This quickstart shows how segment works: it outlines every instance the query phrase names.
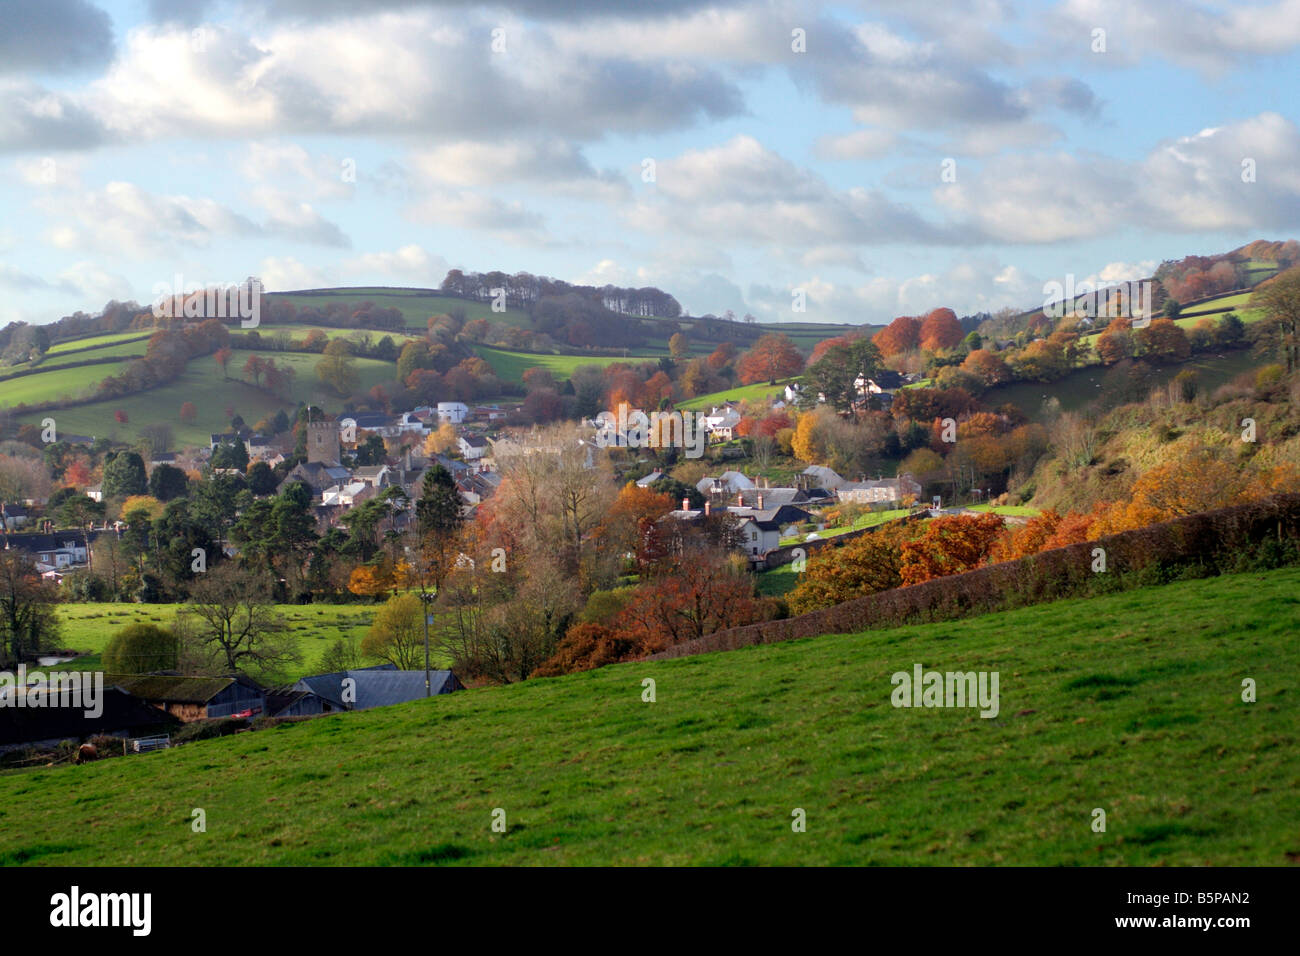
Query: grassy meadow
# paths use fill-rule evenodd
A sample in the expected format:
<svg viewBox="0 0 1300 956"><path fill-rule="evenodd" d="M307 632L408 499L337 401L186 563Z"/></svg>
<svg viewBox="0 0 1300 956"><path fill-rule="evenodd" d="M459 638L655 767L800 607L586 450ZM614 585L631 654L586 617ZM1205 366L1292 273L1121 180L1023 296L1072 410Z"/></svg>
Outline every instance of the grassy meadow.
<svg viewBox="0 0 1300 956"><path fill-rule="evenodd" d="M170 629L180 604L105 603L61 604L57 610L63 626L62 649L76 651L81 655L65 667L97 670L102 668L100 656L114 634L127 624L150 623ZM321 657L335 641L341 638L355 638L359 646L377 610L377 605L277 605L276 609L295 638L305 661L286 675L293 679L321 671Z"/></svg>
<svg viewBox="0 0 1300 956"><path fill-rule="evenodd" d="M1292 701L1300 689L1300 568L1185 582L941 623L810 639L666 661L622 664L571 676L459 693L361 713L333 715L137 757L0 774L0 863L102 865L642 864L1167 865L1287 865L1300 851L1300 727ZM891 707L891 674L935 669L998 672L1000 713L986 720L973 709ZM1258 701L1242 702L1242 680L1258 681ZM206 833L191 831L193 808L206 810ZM1094 808L1106 810L1106 832L1092 831ZM493 811L504 811L507 832L492 832ZM655 680L655 703L642 700L644 679ZM806 813L806 833L791 828L796 810Z"/></svg>

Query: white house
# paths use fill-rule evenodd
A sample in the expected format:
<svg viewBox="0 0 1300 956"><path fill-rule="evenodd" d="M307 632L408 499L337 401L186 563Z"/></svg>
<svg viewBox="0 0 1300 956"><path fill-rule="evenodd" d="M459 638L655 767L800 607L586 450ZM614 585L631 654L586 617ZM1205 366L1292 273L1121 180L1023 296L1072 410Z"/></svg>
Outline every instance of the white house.
<svg viewBox="0 0 1300 956"><path fill-rule="evenodd" d="M448 422L459 425L464 422L469 412L468 406L463 402L438 402L436 411L440 422Z"/></svg>
<svg viewBox="0 0 1300 956"><path fill-rule="evenodd" d="M488 452L489 444L486 438L474 435L460 435L458 439L458 446L462 456L468 461L476 460L484 456Z"/></svg>
<svg viewBox="0 0 1300 956"><path fill-rule="evenodd" d="M361 481L356 481L343 485L335 485L323 490L322 496L322 506L336 506L351 507L360 501L364 501L373 495L373 486Z"/></svg>
<svg viewBox="0 0 1300 956"><path fill-rule="evenodd" d="M703 416L703 421L706 429L709 433L711 440L720 442L729 441L734 437L734 428L741 422L741 415L735 408L725 405L720 407L714 407L708 415Z"/></svg>

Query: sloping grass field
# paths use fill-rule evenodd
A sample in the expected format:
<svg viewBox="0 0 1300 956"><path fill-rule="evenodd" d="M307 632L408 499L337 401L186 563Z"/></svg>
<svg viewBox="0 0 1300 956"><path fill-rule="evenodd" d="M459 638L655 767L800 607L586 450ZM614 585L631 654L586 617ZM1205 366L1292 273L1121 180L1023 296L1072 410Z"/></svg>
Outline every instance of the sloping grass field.
<svg viewBox="0 0 1300 956"><path fill-rule="evenodd" d="M656 357L642 356L613 357L605 355L571 355L541 354L509 351L476 344L473 349L493 368L499 378L506 381L522 382L523 373L534 366L548 369L556 380L561 382L569 377L577 367L587 365L605 366L618 362L628 362L632 363L654 361Z"/></svg>
<svg viewBox="0 0 1300 956"><path fill-rule="evenodd" d="M251 425L283 408L290 412L300 400L338 410L343 402L320 384L314 369L322 357L316 354L234 350L228 366L229 379L224 379L212 355L193 358L182 375L171 383L142 393L24 417L35 422L48 415L55 418L60 432L110 437L123 441L133 441L142 426L155 423L170 424L176 447L209 443L209 434L228 431L229 418L224 411L229 405ZM22 398L34 385L55 377L81 378L81 389L121 370L110 364L38 374L0 384L0 404L53 400L57 396L41 393ZM253 353L276 362L277 367L292 367L296 375L285 402L239 378L243 365ZM395 380L396 363L357 357L354 362L359 378L358 396L375 386ZM179 420L180 406L187 401L194 403L197 415L194 422L186 425ZM115 422L114 411L126 411L129 420L123 425Z"/></svg>
<svg viewBox="0 0 1300 956"><path fill-rule="evenodd" d="M0 774L0 862L57 865L507 864L1028 864L1115 865L1286 864L1300 852L1300 762L1295 697L1300 691L1300 568L1180 583L938 624L818 638L660 662L629 663L562 678L470 691L362 713L334 715L137 757ZM893 708L891 674L925 669L999 672L1000 713L986 720L971 708ZM1258 682L1258 702L1241 701L1243 678ZM195 808L206 812L206 833L192 832ZM1096 807L1106 811L1106 832L1091 829ZM644 679L655 680L655 703L643 701ZM794 832L798 810L806 816L806 832Z"/></svg>
<svg viewBox="0 0 1300 956"><path fill-rule="evenodd" d="M447 313L454 308L464 309L467 319L484 318L495 323L512 325L525 328L529 325L527 313L512 307L501 313L492 312L491 304L437 294L429 290L388 287L361 287L327 290L305 290L297 292L271 293L272 297L290 300L298 309L313 308L322 309L340 302L351 310L368 301L381 308L395 308L402 312L409 329L425 330L430 316Z"/></svg>

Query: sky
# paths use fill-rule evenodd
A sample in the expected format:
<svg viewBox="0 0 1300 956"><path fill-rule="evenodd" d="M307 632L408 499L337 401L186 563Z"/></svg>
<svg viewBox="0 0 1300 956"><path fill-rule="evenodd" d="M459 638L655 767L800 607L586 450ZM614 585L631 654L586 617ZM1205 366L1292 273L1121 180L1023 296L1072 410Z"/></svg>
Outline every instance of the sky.
<svg viewBox="0 0 1300 956"><path fill-rule="evenodd" d="M590 285L656 286L675 295L690 314L752 314L761 321L880 322L946 305L960 314L1042 304L1045 282L1139 279L1165 259L1226 251L1251 240L1300 237L1300 0L1215 5L1197 0L1109 0L832 3L738 0L610 4L593 0L525 0L494 6L443 0L0 0L0 321L48 322L78 310L95 313L110 299L152 303L161 287L227 284L257 275L269 291L360 285L438 286L448 269L523 271Z"/></svg>

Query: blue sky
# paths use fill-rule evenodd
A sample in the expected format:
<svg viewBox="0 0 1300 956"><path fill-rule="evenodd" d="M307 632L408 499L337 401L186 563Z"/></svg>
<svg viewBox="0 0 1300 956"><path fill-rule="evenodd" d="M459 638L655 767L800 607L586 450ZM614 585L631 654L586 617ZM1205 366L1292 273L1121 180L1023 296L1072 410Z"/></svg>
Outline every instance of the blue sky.
<svg viewBox="0 0 1300 956"><path fill-rule="evenodd" d="M492 7L445 0L273 0L255 5L223 0L17 0L0 20L0 202L0 321L45 322L119 298L150 302L159 283L227 283L257 274L271 290L340 285L438 285L447 269L526 271L589 284L659 285L695 314L729 309L765 320L878 322L947 305L961 314L1038 303L1045 281L1137 278L1163 259L1300 235L1300 130L1293 99L1300 72L1300 0L1230 4L1105 0L842 3L668 0L611 13L594 0L528 0ZM808 311L792 313L792 290L804 290Z"/></svg>

